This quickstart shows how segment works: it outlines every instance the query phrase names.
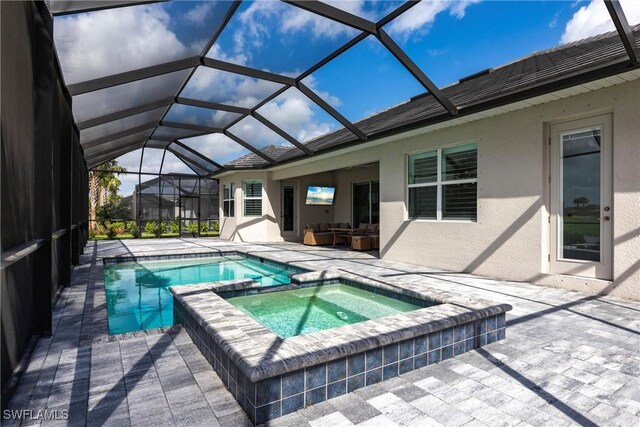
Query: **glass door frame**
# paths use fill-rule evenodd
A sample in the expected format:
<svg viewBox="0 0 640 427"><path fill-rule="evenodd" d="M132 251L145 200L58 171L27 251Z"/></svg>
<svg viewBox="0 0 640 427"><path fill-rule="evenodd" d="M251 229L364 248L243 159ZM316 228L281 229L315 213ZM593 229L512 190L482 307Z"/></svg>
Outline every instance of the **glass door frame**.
<svg viewBox="0 0 640 427"><path fill-rule="evenodd" d="M373 216L373 203L371 195L372 195L372 187L373 183L378 183L378 217L380 213L379 201L380 199L379 194L380 190L379 185L380 180L364 180L362 181L358 181L352 182L351 191L351 221L354 228L358 226L356 222L355 215L355 202L354 198L355 194L355 186L359 184L368 184L369 189L368 192L369 222L371 223ZM379 217L378 220L379 223Z"/></svg>
<svg viewBox="0 0 640 427"><path fill-rule="evenodd" d="M298 222L298 212L299 210L297 205L298 193L298 186L296 182L283 181L281 187L281 209L280 213L281 221L281 236L284 238L293 238L298 237L298 229L299 231ZM285 187L289 187L293 188L293 230L285 231L284 228L284 195Z"/></svg>
<svg viewBox="0 0 640 427"><path fill-rule="evenodd" d="M548 137L549 147L549 219L550 236L549 247L549 268L551 273L573 275L608 280L612 279L612 243L614 211L613 206L612 177L612 118L610 113L604 115L554 124L550 124ZM601 133L600 152L600 225L600 261L594 261L563 258L562 237L563 168L562 161L562 136L571 134L598 129Z"/></svg>

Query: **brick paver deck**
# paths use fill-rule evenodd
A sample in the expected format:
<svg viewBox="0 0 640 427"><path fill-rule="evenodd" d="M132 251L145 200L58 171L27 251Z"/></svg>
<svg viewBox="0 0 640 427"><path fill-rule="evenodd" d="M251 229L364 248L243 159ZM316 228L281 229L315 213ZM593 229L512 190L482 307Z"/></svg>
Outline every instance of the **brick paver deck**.
<svg viewBox="0 0 640 427"><path fill-rule="evenodd" d="M410 281L511 304L514 308L507 316L507 339L432 366L314 405L268 423L280 426L462 426L591 425L640 426L640 303L602 296L594 296L528 284L501 281L380 260L368 254L290 244L242 245L243 250L264 251L284 261L316 270L336 268L362 275L375 274L391 281ZM126 425L237 426L250 425L246 416L184 331L178 327L116 337L108 337L101 257L124 254L147 255L163 252L188 253L228 249L240 244L212 239L167 239L90 242L79 266L74 271L72 285L64 290L55 307L53 337L40 340L8 410L68 410L68 421L42 421L46 425ZM2 425L20 425L20 420L3 420ZM40 424L39 420L30 420L21 425Z"/></svg>

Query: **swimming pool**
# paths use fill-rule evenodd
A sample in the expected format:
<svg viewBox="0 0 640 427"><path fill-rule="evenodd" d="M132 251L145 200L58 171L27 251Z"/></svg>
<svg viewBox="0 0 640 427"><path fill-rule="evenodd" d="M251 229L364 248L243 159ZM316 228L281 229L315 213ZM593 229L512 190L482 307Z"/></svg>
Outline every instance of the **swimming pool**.
<svg viewBox="0 0 640 427"><path fill-rule="evenodd" d="M235 297L227 299L229 303L245 312L279 336L285 338L321 330L333 328L400 313L420 309L424 306L414 304L342 284L335 284L323 286L254 295Z"/></svg>
<svg viewBox="0 0 640 427"><path fill-rule="evenodd" d="M171 286L239 279L253 279L264 287L268 287L289 284L291 275L298 273L300 269L292 269L272 263L265 263L241 256L225 256L204 258L126 262L104 266L106 299L109 328L110 334L118 334L173 325L173 298L168 289Z"/></svg>

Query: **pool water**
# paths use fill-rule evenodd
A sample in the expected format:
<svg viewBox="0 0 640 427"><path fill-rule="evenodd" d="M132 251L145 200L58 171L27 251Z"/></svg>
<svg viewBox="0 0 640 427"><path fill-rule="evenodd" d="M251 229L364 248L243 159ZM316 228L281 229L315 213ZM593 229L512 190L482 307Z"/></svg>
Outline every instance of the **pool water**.
<svg viewBox="0 0 640 427"><path fill-rule="evenodd" d="M237 279L253 279L266 287L289 284L291 275L299 272L238 256L233 257L188 259L165 261L143 261L105 266L105 287L109 328L110 334L117 334L173 325L173 298L168 289L171 286Z"/></svg>
<svg viewBox="0 0 640 427"><path fill-rule="evenodd" d="M290 337L320 330L328 329L423 308L420 306L343 284L314 287L230 298L226 301L244 311L266 327L282 338Z"/></svg>

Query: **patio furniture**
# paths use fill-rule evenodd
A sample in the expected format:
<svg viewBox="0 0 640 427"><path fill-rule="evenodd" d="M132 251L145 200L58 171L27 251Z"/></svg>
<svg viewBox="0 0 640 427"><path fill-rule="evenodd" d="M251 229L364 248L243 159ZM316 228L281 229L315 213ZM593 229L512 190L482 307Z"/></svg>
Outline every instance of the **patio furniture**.
<svg viewBox="0 0 640 427"><path fill-rule="evenodd" d="M334 233L328 229L333 228L348 228L351 226L347 223L321 223L317 224L306 224L304 231L304 238L303 243L306 245L325 245L334 244Z"/></svg>
<svg viewBox="0 0 640 427"><path fill-rule="evenodd" d="M352 235L353 229L346 227L332 227L328 229L333 233L333 247L340 243L350 244Z"/></svg>
<svg viewBox="0 0 640 427"><path fill-rule="evenodd" d="M365 236L352 236L352 249L360 251L364 251L372 249L371 248L371 237Z"/></svg>

